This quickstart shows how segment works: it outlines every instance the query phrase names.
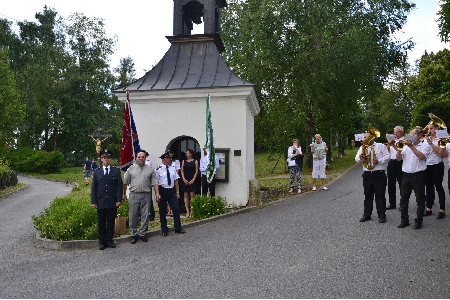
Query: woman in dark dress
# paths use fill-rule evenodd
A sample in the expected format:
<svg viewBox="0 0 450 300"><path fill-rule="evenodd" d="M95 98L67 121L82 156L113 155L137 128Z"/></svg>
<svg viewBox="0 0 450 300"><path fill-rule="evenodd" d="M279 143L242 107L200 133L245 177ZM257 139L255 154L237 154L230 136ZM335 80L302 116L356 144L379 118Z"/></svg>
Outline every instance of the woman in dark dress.
<svg viewBox="0 0 450 300"><path fill-rule="evenodd" d="M195 195L196 190L195 181L198 175L198 161L194 159L194 152L192 149L188 149L186 153L186 160L182 160L181 171L181 176L184 183L184 201L186 209L186 216L188 219L191 215L189 203L190 199Z"/></svg>

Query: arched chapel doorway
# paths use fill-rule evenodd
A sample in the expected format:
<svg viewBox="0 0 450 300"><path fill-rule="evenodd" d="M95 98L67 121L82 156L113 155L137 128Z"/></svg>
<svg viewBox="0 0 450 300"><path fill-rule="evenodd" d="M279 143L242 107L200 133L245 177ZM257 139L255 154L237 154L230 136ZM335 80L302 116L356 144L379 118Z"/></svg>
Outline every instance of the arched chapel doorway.
<svg viewBox="0 0 450 300"><path fill-rule="evenodd" d="M198 161L198 165L200 166L200 160L201 156L202 148L196 139L192 137L188 136L181 136L183 137L178 137L172 140L168 145L167 149L171 149L174 154L175 152L175 159L178 159L180 162L180 167L182 162L182 161L186 159L186 150L191 149L195 152L194 159ZM179 183L180 185L180 193L179 206L182 213L186 212L184 201L184 186L183 182L180 177ZM199 170L197 178L195 182L196 188L196 194L201 194L201 175ZM181 171L180 176L181 178Z"/></svg>

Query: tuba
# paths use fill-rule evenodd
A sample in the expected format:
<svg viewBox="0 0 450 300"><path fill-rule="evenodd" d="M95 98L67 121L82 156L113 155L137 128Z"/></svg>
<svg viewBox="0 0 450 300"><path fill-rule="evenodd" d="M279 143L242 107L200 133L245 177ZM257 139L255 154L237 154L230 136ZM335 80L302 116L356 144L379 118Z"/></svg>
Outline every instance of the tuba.
<svg viewBox="0 0 450 300"><path fill-rule="evenodd" d="M445 124L440 118L435 115L431 113L428 113L429 116L431 120L430 121L423 129L423 135L425 136L429 135L428 129L428 125L430 125L434 124L440 127L441 128L447 128Z"/></svg>
<svg viewBox="0 0 450 300"><path fill-rule="evenodd" d="M369 128L368 131L369 135L364 139L362 146L362 153L363 153L365 157L363 161L363 166L369 170L375 169L375 165L373 163L373 159L377 159L374 147L369 145L374 139L380 137L380 133L377 129L373 128Z"/></svg>

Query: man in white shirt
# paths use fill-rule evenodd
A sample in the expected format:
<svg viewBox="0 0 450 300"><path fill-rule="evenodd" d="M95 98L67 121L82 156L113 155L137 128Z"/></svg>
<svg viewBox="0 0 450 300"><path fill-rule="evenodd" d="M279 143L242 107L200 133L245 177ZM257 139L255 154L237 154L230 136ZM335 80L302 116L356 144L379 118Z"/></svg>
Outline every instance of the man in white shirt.
<svg viewBox="0 0 450 300"><path fill-rule="evenodd" d="M409 226L408 206L410 197L413 190L416 197L417 207L417 217L415 221L414 229L420 229L422 226L425 207L425 197L426 167L426 161L432 149L428 144L420 141L420 136L422 129L415 127L417 128L410 131L410 135L417 137L415 141L406 141L406 144L401 151L399 148L397 151L397 160L403 160L402 171L404 172L402 181L400 206L401 212L401 222L398 226L398 228L403 228Z"/></svg>
<svg viewBox="0 0 450 300"><path fill-rule="evenodd" d="M368 145L369 149L373 149L375 156L372 154L370 159L375 168L370 170L363 166L363 183L365 199L364 202L364 214L360 221L360 222L364 222L371 220L371 216L373 209L373 201L375 196L376 207L379 220L380 223L386 223L386 203L385 194L387 183L387 179L385 171L390 160L390 154L384 144L376 143L372 140ZM355 156L355 161L359 162L365 159L366 155L362 151L362 145ZM364 138L368 138L369 133L365 132Z"/></svg>
<svg viewBox="0 0 450 300"><path fill-rule="evenodd" d="M200 159L200 163L199 170L201 173L201 177L202 195L206 195L209 189L210 194L211 198L215 196L216 175L214 175L213 179L210 184L209 182L208 184L206 176L207 162L207 153L206 148L203 148L204 154L204 156ZM215 155L216 173L220 168L219 159L217 155Z"/></svg>
<svg viewBox="0 0 450 300"><path fill-rule="evenodd" d="M398 161L396 157L396 151L395 144L400 141L404 139L404 128L401 126L396 126L394 129L395 140L388 140L388 144L390 155L390 160L388 163L387 170L388 190L389 200L389 204L386 208L386 210L395 209L396 207L396 183L398 182L400 193L401 196L402 174L402 161Z"/></svg>

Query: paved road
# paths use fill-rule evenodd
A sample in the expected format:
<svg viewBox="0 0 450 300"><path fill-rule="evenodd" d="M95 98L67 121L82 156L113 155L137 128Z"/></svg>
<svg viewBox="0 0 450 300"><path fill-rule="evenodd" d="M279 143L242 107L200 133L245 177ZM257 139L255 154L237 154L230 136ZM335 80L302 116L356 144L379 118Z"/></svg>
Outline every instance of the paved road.
<svg viewBox="0 0 450 300"><path fill-rule="evenodd" d="M37 205L19 216L12 214L26 209L29 202L48 202L42 194L46 191L59 189L62 194L66 187L53 183L40 183L30 180L31 188L20 195L12 196L0 201L1 239L0 298L300 298L450 298L450 218L436 221L435 217L426 217L422 230L397 229L400 218L399 211L387 211L388 223L380 224L375 220L364 223L357 222L362 214L361 170L359 166L329 186L331 190L305 195L258 210L189 229L187 234L152 237L148 243L121 244L116 249L67 251L53 251L34 248L30 241L31 233L29 216L39 210ZM17 217L24 223L17 228L11 224ZM33 198L27 196L35 190L41 195ZM415 210L413 204L410 213Z"/></svg>

